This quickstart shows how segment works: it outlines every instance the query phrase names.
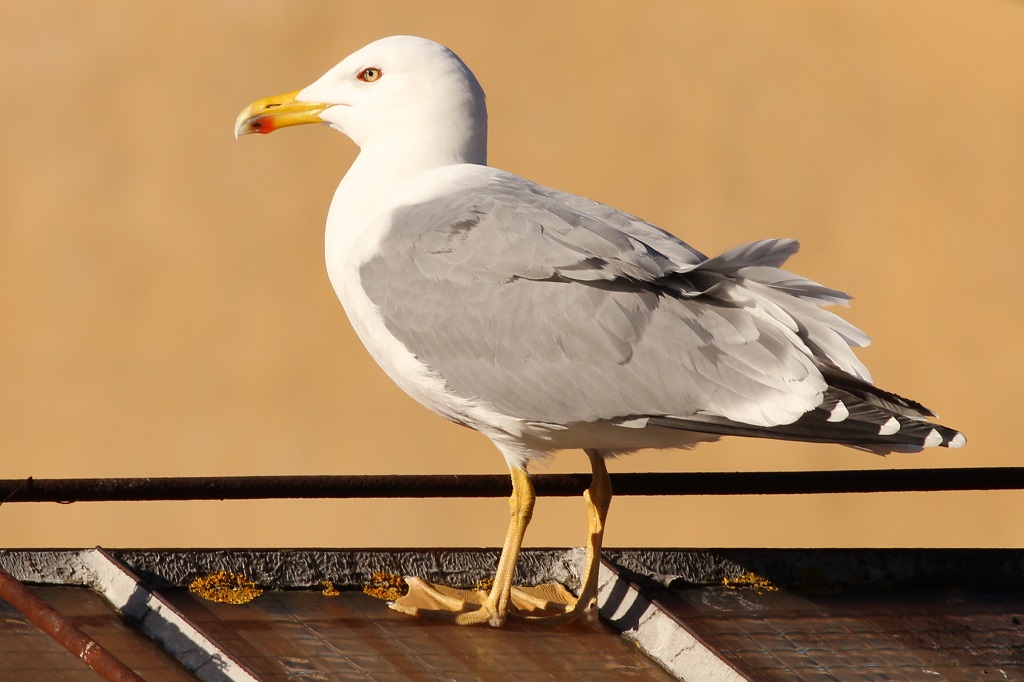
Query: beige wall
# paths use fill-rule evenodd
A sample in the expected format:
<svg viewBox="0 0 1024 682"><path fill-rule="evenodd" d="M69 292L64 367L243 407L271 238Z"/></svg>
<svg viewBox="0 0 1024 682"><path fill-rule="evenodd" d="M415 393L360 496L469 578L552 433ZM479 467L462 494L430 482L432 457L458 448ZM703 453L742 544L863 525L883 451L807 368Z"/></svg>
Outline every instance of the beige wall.
<svg viewBox="0 0 1024 682"><path fill-rule="evenodd" d="M237 112L255 98L302 87L349 52L384 34L415 33L449 44L474 68L490 96L492 164L637 212L709 252L764 236L793 236L804 244L791 268L858 297L846 316L876 338L863 355L881 385L921 400L970 437L967 449L878 458L842 448L733 440L685 453L642 453L613 463L613 472L1020 465L1021 322L1024 178L1024 3L1001 0L889 2L473 3L274 1L164 3L55 1L12 4L0 25L3 160L0 164L0 477L161 476L501 472L504 463L487 441L427 413L393 387L358 344L326 280L322 259L322 225L331 193L355 154L351 143L325 128L308 127L235 142L230 131ZM0 546L314 546L495 545L507 519L502 501L177 503L0 506ZM617 499L607 539L610 545L727 546L900 545L1024 545L1022 493L951 493L774 499ZM542 500L528 541L542 545L580 544L584 520L577 500ZM585 458L574 452L557 458L550 471L584 470Z"/></svg>

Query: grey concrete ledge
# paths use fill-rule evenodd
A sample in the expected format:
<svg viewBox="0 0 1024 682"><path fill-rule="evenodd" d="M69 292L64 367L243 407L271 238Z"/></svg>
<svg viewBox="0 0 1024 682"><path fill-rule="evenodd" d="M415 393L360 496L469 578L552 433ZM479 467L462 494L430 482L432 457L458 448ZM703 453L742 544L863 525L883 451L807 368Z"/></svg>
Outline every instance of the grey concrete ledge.
<svg viewBox="0 0 1024 682"><path fill-rule="evenodd" d="M682 582L698 585L712 585L753 572L780 586L803 588L876 586L887 587L946 585L1010 587L1024 585L1024 549L605 549L603 557L631 573L630 579L647 579L662 584ZM500 552L493 549L416 549L125 549L107 550L144 580L159 585L185 586L193 577L223 570L243 573L264 587L289 589L317 586L326 579L341 587L363 585L374 571L416 576L466 587L492 575ZM0 566L26 582L83 584L77 550L43 549L0 550ZM525 549L521 555L516 580L524 584L555 580L577 590L583 550L575 549Z"/></svg>

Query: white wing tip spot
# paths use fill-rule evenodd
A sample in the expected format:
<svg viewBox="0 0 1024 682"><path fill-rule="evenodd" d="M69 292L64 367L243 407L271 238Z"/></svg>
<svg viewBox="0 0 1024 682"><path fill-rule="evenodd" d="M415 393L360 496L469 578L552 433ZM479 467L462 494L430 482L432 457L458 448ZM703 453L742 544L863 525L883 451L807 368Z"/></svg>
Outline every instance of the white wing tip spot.
<svg viewBox="0 0 1024 682"><path fill-rule="evenodd" d="M649 418L643 417L639 418L627 419L615 423L618 426L627 428L640 429L648 427Z"/></svg>
<svg viewBox="0 0 1024 682"><path fill-rule="evenodd" d="M891 418L879 428L879 435L883 436L897 433L901 427L899 421L894 417L889 417Z"/></svg>
<svg viewBox="0 0 1024 682"><path fill-rule="evenodd" d="M954 437L949 440L947 447L952 448L959 448L963 447L966 443L966 439L963 434L958 432Z"/></svg>
<svg viewBox="0 0 1024 682"><path fill-rule="evenodd" d="M942 444L942 437L940 433L936 429L932 429L927 436L924 441L924 447L933 447L938 446Z"/></svg>
<svg viewBox="0 0 1024 682"><path fill-rule="evenodd" d="M845 404L841 401L837 401L837 403L833 408L827 420L829 422L840 422L845 420L849 415L849 411Z"/></svg>

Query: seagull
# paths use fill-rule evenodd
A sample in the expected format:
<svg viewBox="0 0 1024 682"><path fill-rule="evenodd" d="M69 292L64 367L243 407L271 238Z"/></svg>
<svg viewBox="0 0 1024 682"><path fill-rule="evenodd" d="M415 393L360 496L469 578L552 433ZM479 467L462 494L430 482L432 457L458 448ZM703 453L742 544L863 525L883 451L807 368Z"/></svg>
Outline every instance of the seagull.
<svg viewBox="0 0 1024 682"><path fill-rule="evenodd" d="M605 459L643 448L686 448L727 435L839 444L880 454L965 445L963 434L928 420L935 415L921 404L873 386L869 372L850 349L870 343L866 334L822 307L849 301L849 296L780 268L799 248L793 239L756 240L711 258L658 227L608 205L549 188L487 165L487 115L484 91L467 65L450 49L424 38L394 35L358 49L306 88L253 102L236 118L235 137L309 123L325 124L349 137L361 150L335 192L326 223L325 251L329 278L359 338L388 376L410 396L442 417L485 434L505 458L512 479L511 519L491 589L476 604L412 577L409 585L434 597L435 609L397 602L393 607L414 614L443 617L457 623L501 625L515 607L514 568L536 501L527 466L559 449L584 449L594 474L587 492L588 539L580 593L554 620L593 616L602 539L612 492Z"/></svg>

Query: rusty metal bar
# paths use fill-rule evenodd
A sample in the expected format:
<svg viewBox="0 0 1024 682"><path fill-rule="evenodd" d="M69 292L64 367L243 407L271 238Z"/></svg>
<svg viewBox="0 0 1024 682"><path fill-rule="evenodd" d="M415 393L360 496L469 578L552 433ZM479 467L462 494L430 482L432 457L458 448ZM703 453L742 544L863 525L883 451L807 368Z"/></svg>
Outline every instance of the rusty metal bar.
<svg viewBox="0 0 1024 682"><path fill-rule="evenodd" d="M74 624L33 593L23 584L6 571L0 569L0 597L21 613L31 622L63 646L106 680L110 682L144 682L143 678L138 675Z"/></svg>
<svg viewBox="0 0 1024 682"><path fill-rule="evenodd" d="M508 475L389 475L381 476L263 476L174 478L28 479L0 480L0 502L51 502L118 501L352 498L451 498L506 497L512 489ZM1024 467L1002 467L994 468L970 468L781 472L665 473L612 474L612 482L616 495L780 495L842 493L909 492L1024 489ZM549 474L533 476L537 494L544 496L579 496L590 483L590 474Z"/></svg>

